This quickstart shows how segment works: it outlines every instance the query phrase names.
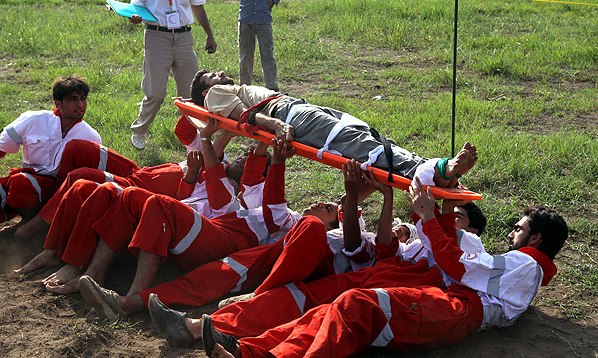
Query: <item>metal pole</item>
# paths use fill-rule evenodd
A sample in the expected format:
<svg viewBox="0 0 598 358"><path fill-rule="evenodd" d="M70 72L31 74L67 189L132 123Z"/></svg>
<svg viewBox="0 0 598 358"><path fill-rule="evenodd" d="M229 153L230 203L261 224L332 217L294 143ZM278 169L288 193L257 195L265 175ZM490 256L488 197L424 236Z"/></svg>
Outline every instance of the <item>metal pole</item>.
<svg viewBox="0 0 598 358"><path fill-rule="evenodd" d="M454 36L453 47L453 67L452 100L452 126L451 145L452 151L451 149L452 157L456 156L455 155L455 138L456 104L456 76L457 54L457 36L458 14L458 0L455 0L454 21L454 31L453 38Z"/></svg>

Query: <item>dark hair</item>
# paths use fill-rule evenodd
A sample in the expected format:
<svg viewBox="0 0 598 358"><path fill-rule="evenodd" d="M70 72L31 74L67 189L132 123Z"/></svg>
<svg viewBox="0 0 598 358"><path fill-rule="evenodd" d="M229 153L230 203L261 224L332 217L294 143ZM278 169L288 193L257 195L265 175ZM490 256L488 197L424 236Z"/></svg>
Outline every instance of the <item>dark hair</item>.
<svg viewBox="0 0 598 358"><path fill-rule="evenodd" d="M336 220L333 220L330 224L333 229L336 229L340 227L340 222L338 216L338 214L335 219Z"/></svg>
<svg viewBox="0 0 598 358"><path fill-rule="evenodd" d="M470 202L461 206L467 213L470 222L469 226L477 230L477 236L481 236L485 229L487 222L487 220L481 209L475 204Z"/></svg>
<svg viewBox="0 0 598 358"><path fill-rule="evenodd" d="M203 75L210 71L203 69L196 73L192 82L191 87L191 98L192 102L203 107L204 104L205 97L202 92L208 88L205 83L206 82L201 80Z"/></svg>
<svg viewBox="0 0 598 358"><path fill-rule="evenodd" d="M539 207L535 208L527 208L523 214L529 218L530 231L530 235L540 233L542 240L538 248L542 252L547 255L552 260L560 250L568 236L568 227L564 219L554 210L543 207Z"/></svg>
<svg viewBox="0 0 598 358"><path fill-rule="evenodd" d="M70 75L65 78L59 77L53 81L53 99L55 100L62 101L64 97L69 95L73 93L79 93L86 96L88 95L90 89L85 79L77 75Z"/></svg>

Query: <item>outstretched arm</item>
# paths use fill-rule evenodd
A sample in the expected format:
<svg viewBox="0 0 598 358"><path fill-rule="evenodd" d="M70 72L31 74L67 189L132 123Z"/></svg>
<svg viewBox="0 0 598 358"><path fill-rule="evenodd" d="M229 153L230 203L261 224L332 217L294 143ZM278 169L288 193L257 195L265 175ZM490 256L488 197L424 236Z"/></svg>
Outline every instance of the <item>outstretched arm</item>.
<svg viewBox="0 0 598 358"><path fill-rule="evenodd" d="M205 168L208 169L220 164L220 161L217 154L211 141L212 136L218 129L218 124L216 120L210 117L208 121L206 127L200 131L200 138L202 142L202 151L204 156L204 160Z"/></svg>

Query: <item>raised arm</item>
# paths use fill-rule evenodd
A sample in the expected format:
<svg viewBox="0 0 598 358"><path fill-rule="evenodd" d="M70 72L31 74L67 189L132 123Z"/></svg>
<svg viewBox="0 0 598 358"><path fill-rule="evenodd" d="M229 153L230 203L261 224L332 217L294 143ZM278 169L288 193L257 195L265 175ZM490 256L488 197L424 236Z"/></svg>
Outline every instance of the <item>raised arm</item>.
<svg viewBox="0 0 598 358"><path fill-rule="evenodd" d="M359 187L363 184L362 176L363 174L357 163L353 158L345 163L342 168L343 169L345 193L342 203L343 217L343 237L345 250L352 252L361 246L361 231L358 219L358 197Z"/></svg>
<svg viewBox="0 0 598 358"><path fill-rule="evenodd" d="M272 140L273 154L272 161L267 174L264 186L262 206L263 210L264 220L270 233L276 232L280 230L280 226L286 223L289 216L289 211L285 197L285 165L286 159L294 155L294 149L287 144L280 140Z"/></svg>
<svg viewBox="0 0 598 358"><path fill-rule="evenodd" d="M214 147L211 140L214 133L219 129L217 121L213 118L209 118L206 127L200 131L200 138L202 145L202 150L204 158L204 165L207 170L221 163Z"/></svg>
<svg viewBox="0 0 598 358"><path fill-rule="evenodd" d="M393 204L393 188L381 183L374 178L373 171L370 169L364 179L366 184L383 194L383 203L378 224L377 233L377 238L376 236L377 243L387 245L391 244L392 240Z"/></svg>

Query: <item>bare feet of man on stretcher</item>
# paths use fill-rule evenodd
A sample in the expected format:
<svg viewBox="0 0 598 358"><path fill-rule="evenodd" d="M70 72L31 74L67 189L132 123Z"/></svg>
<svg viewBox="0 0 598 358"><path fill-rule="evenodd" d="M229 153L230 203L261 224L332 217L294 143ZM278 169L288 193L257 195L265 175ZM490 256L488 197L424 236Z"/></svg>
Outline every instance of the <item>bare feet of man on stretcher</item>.
<svg viewBox="0 0 598 358"><path fill-rule="evenodd" d="M449 188L458 186L458 178L466 173L474 166L478 159L476 147L468 142L466 142L454 158L448 160L446 164L445 171L443 174L438 172L440 168L436 168L436 172L434 178L435 183L440 187L447 187Z"/></svg>

